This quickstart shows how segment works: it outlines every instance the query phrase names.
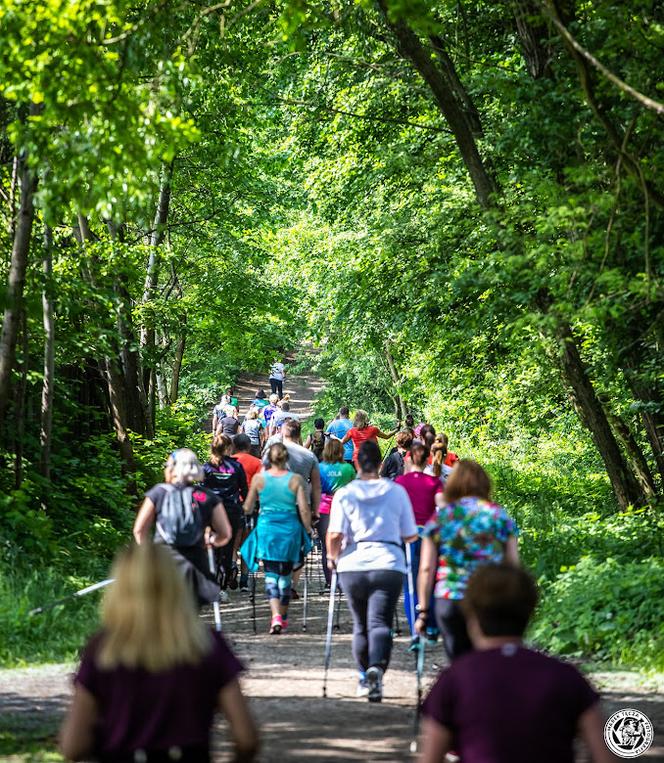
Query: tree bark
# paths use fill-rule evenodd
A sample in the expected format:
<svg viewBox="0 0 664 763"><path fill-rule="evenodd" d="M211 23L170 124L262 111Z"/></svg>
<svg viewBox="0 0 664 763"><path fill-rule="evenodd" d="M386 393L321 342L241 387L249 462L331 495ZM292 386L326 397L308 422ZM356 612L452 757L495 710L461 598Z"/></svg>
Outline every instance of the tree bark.
<svg viewBox="0 0 664 763"><path fill-rule="evenodd" d="M179 383L182 365L186 344L186 333L183 331L179 338L177 343L173 365L169 397L171 404L175 403L177 401L179 393Z"/></svg>
<svg viewBox="0 0 664 763"><path fill-rule="evenodd" d="M111 418L118 443L123 466L123 473L129 477L127 490L131 494L136 494L136 486L132 475L135 468L133 456L133 448L128 429L124 377L119 367L117 358L121 354L119 353L114 357L105 357L99 364L99 368L107 384ZM82 246L92 238L92 232L85 217L78 214L78 231ZM93 288L95 285L95 278L88 268L87 276Z"/></svg>
<svg viewBox="0 0 664 763"><path fill-rule="evenodd" d="M657 496L657 489L650 468L642 450L632 432L626 422L619 416L608 411L607 415L614 431L628 456L632 469L643 492L645 497L650 500Z"/></svg>
<svg viewBox="0 0 664 763"><path fill-rule="evenodd" d="M118 443L123 465L123 472L129 479L127 490L130 494L136 494L136 487L133 477L135 466L133 456L133 449L129 433L126 426L126 412L123 391L123 379L115 359L107 358L100 363L100 368L107 382L111 416Z"/></svg>
<svg viewBox="0 0 664 763"><path fill-rule="evenodd" d="M37 183L36 178L28 166L26 153L19 157L20 203L13 241L9 274L6 295L6 306L4 311L2 329L0 336L0 431L5 429L8 402L10 397L12 373L15 365L18 330L23 306L25 282L34 217L34 195Z"/></svg>
<svg viewBox="0 0 664 763"><path fill-rule="evenodd" d="M640 487L634 474L624 459L605 412L598 398L585 366L580 356L575 337L571 328L566 322L560 322L556 329L556 336L560 350L560 359L563 372L570 387L581 418L588 429L603 460L617 500L621 508L625 509L631 505L639 507L647 503L647 498Z"/></svg>
<svg viewBox="0 0 664 763"><path fill-rule="evenodd" d="M447 81L448 87L454 94L458 101L469 128L475 137L483 137L483 129L480 117L474 102L460 79L455 66L441 38L436 35L431 35L429 39L438 57L443 75Z"/></svg>
<svg viewBox="0 0 664 763"><path fill-rule="evenodd" d="M548 29L539 9L532 0L512 0L513 12L525 62L530 74L535 80L548 75L550 71L551 51L549 46L542 43L549 37Z"/></svg>
<svg viewBox="0 0 664 763"><path fill-rule="evenodd" d="M42 294L42 302L44 337L44 360L41 402L40 452L39 470L43 477L50 479L51 448L55 374L55 328L52 293L52 231L47 224L44 230L44 242L43 269L45 282Z"/></svg>
<svg viewBox="0 0 664 763"><path fill-rule="evenodd" d="M158 247L163 243L170 206L174 162L172 160L168 165L164 165L160 183L159 196L150 239L150 251L147 265L143 296L144 305L154 298L157 289L159 277L159 254ZM141 343L143 362L143 384L147 399L147 410L146 433L148 437L154 437L155 417L156 381L155 365L156 361L155 352L156 348L154 320L147 317L141 330Z"/></svg>
<svg viewBox="0 0 664 763"><path fill-rule="evenodd" d="M386 0L378 0L378 4L396 38L399 51L404 58L409 59L431 89L436 101L454 136L462 158L474 186L478 202L482 208L489 209L493 204L492 195L497 193L498 187L494 177L481 155L468 121L445 77L435 64L430 52L425 48L417 34L402 20L392 21L389 16Z"/></svg>
<svg viewBox="0 0 664 763"><path fill-rule="evenodd" d="M392 396L395 402L395 406L397 410L397 415L400 421L403 421L407 413L406 406L400 393L401 380L399 375L390 348L389 343L387 340L384 345L385 356L390 377L394 387L394 393Z"/></svg>
<svg viewBox="0 0 664 763"><path fill-rule="evenodd" d="M132 305L128 275L124 272L119 272L113 287L120 303L117 324L120 341L126 403L127 425L131 430L144 435L147 429L148 407L146 394L144 389L138 338L134 326L131 309ZM123 226L108 221L107 226L113 241L123 242Z"/></svg>
<svg viewBox="0 0 664 763"><path fill-rule="evenodd" d="M15 391L14 417L15 421L14 434L14 466L15 488L20 489L23 479L23 462L25 439L25 432L27 379L29 367L29 340L25 308L22 306L19 322L19 327L21 338L21 361L19 371L19 379Z"/></svg>

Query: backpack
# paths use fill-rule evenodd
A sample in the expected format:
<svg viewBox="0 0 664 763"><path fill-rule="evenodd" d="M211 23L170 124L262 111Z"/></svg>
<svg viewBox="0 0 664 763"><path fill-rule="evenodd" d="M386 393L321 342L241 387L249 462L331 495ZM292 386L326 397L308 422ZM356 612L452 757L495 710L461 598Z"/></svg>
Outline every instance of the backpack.
<svg viewBox="0 0 664 763"><path fill-rule="evenodd" d="M199 545L203 537L204 528L198 504L193 498L194 486L189 486L178 488L171 484L163 484L166 494L160 508L156 525L157 530L163 541L168 545L188 547Z"/></svg>
<svg viewBox="0 0 664 763"><path fill-rule="evenodd" d="M311 435L311 443L309 448L314 454L318 460L318 461L322 461L323 451L325 446L326 436L324 432L320 432L320 436L317 440L316 436L319 432L319 430L315 430Z"/></svg>

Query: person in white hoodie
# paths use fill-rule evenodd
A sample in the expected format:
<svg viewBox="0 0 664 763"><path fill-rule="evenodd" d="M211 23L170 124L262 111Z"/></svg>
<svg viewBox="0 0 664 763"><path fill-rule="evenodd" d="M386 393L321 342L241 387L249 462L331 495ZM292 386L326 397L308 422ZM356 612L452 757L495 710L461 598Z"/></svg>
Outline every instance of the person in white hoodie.
<svg viewBox="0 0 664 763"><path fill-rule="evenodd" d="M391 624L407 569L403 544L417 540L418 536L411 502L404 488L390 480L379 478L382 457L378 444L367 440L360 446L358 454L359 478L336 492L333 498L327 535L328 566L332 569L336 566L341 587L346 595L353 620L353 654L359 670L358 697L366 696L370 702L381 702L383 676L388 667L392 646Z"/></svg>

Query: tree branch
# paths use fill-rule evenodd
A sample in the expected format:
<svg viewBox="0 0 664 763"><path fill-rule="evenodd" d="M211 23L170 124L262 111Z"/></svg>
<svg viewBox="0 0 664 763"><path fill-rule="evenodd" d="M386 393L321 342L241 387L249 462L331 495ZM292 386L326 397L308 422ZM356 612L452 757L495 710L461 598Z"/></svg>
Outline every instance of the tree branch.
<svg viewBox="0 0 664 763"><path fill-rule="evenodd" d="M610 81L623 92L627 94L643 106L664 116L664 105L640 92L625 82L612 72L579 43L558 17L552 6L551 0L543 0L540 4L547 16L552 22L563 38L574 50L589 62Z"/></svg>

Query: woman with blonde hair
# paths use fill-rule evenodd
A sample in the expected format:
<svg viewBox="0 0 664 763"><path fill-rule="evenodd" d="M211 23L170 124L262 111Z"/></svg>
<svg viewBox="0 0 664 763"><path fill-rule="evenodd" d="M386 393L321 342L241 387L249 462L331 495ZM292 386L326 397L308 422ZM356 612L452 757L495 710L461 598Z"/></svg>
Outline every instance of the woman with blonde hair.
<svg viewBox="0 0 664 763"><path fill-rule="evenodd" d="M220 634L214 632L198 617L193 601L166 548L157 544L147 543L140 546L133 546L118 555L112 571L115 582L105 593L102 610L102 628L86 646L74 682L74 696L60 733L60 751L69 760L82 760L93 756L104 763L128 763L139 760L148 763L176 760L186 763L210 763L210 732L216 710L220 709L227 718L236 749L236 760L253 761L258 748L257 732L238 681L242 667Z"/></svg>
<svg viewBox="0 0 664 763"><path fill-rule="evenodd" d="M399 427L395 428L391 433L383 433L378 427L370 425L368 413L360 409L356 411L353 422L353 426L345 435L341 441L342 445L351 440L354 447L353 458L353 462L357 470L358 467L358 459L359 449L362 444L367 441L371 441L377 443L377 438L388 439L392 437L399 431Z"/></svg>
<svg viewBox="0 0 664 763"><path fill-rule="evenodd" d="M228 544L232 535L231 526L223 504L211 491L194 485L203 478L203 470L195 453L188 449L179 449L170 454L166 463L163 483L157 484L148 491L136 517L133 529L134 538L138 544L146 543L155 524L154 541L166 546L189 583L199 604L214 602L219 594L219 588L210 571L205 546L210 545L220 547Z"/></svg>
<svg viewBox="0 0 664 763"><path fill-rule="evenodd" d="M472 649L461 605L470 576L480 565L506 562L518 567L517 527L504 508L490 500L491 482L485 470L475 461L461 459L447 481L444 493L445 503L424 527L417 587L419 604L417 608L418 616L415 626L418 633L422 634L426 631L430 597L433 589L435 615L448 657L453 660Z"/></svg>
<svg viewBox="0 0 664 763"><path fill-rule="evenodd" d="M262 422L259 418L259 409L252 407L247 413L244 421L240 428L241 432L248 436L251 444L250 449L250 453L255 457L260 457L264 440L264 426Z"/></svg>
<svg viewBox="0 0 664 763"><path fill-rule="evenodd" d="M303 477L287 469L288 451L282 443L275 443L268 450L269 469L254 476L244 507L245 514L251 514L257 499L260 498L260 510L256 527L241 547L240 552L250 571L257 571L259 561L263 561L266 593L272 613L270 635L277 635L286 630L288 623L288 609L291 597L292 581L292 572L310 550L311 514Z"/></svg>

